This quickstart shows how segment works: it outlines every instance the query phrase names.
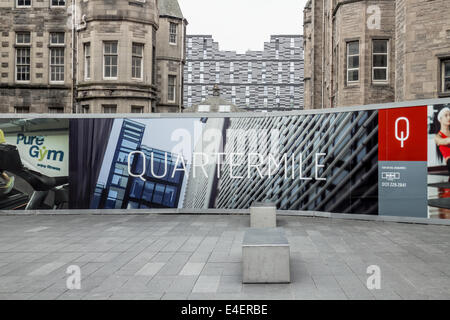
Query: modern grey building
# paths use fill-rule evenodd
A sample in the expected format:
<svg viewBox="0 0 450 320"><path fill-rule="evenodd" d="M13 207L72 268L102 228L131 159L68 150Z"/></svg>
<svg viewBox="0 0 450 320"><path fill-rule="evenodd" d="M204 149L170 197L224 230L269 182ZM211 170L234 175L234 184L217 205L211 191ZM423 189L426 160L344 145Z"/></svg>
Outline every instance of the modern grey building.
<svg viewBox="0 0 450 320"><path fill-rule="evenodd" d="M186 64L184 74L184 107L189 108L202 102L210 95L215 84L220 86L222 96L240 108L251 110L280 110L303 109L303 79L304 75L303 46L303 37L299 35L271 35L270 42L264 43L264 51L248 51L244 54L239 54L234 51L220 51L218 43L214 41L211 35L187 35L187 47Z"/></svg>

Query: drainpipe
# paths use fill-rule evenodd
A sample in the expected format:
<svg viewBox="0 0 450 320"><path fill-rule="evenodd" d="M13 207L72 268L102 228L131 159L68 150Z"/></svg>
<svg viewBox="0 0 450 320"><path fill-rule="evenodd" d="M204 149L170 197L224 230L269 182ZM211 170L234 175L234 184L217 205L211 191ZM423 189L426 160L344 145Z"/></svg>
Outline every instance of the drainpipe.
<svg viewBox="0 0 450 320"><path fill-rule="evenodd" d="M322 24L322 84L321 88L322 86L321 94L322 92L321 100L321 104L322 110L324 107L324 90L325 90L324 86L325 66L325 0L322 0L322 11L323 15Z"/></svg>
<svg viewBox="0 0 450 320"><path fill-rule="evenodd" d="M184 22L185 24L184 17L181 22L181 33L182 37L181 46L181 54L179 64L179 113L183 112L182 111L183 97L183 63L185 52L185 38L186 40L185 33L185 27Z"/></svg>
<svg viewBox="0 0 450 320"><path fill-rule="evenodd" d="M75 35L75 25L76 5L76 0L72 0L72 31L71 29L72 35L72 67L71 65L72 73L72 83L71 90L72 98L71 105L72 113L76 113L75 106L75 83L76 79L75 74L75 65L76 61L75 56L75 40L76 42Z"/></svg>

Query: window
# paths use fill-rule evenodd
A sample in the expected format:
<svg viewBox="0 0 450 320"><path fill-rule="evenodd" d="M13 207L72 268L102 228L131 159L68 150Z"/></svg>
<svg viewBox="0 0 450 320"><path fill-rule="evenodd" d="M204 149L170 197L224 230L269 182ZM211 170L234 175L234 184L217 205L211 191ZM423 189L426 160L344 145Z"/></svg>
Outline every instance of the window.
<svg viewBox="0 0 450 320"><path fill-rule="evenodd" d="M229 105L219 105L219 112L231 112L231 106Z"/></svg>
<svg viewBox="0 0 450 320"><path fill-rule="evenodd" d="M192 87L191 86L187 86L187 92L188 96L192 96Z"/></svg>
<svg viewBox="0 0 450 320"><path fill-rule="evenodd" d="M359 63L360 65L359 56L359 41L355 41L351 42L347 42L347 83L350 83L359 81Z"/></svg>
<svg viewBox="0 0 450 320"><path fill-rule="evenodd" d="M131 106L131 113L144 113L144 107L142 106Z"/></svg>
<svg viewBox="0 0 450 320"><path fill-rule="evenodd" d="M84 67L84 71L85 79L87 80L91 78L91 56L90 47L90 43L85 43L84 46L84 56L85 60Z"/></svg>
<svg viewBox="0 0 450 320"><path fill-rule="evenodd" d="M58 32L54 33L50 33L50 44L53 45L64 45L65 41L65 36L64 32Z"/></svg>
<svg viewBox="0 0 450 320"><path fill-rule="evenodd" d="M188 62L188 72L192 72L192 62Z"/></svg>
<svg viewBox="0 0 450 320"><path fill-rule="evenodd" d="M117 113L117 105L108 104L106 105L102 105L103 113L107 114L116 113Z"/></svg>
<svg viewBox="0 0 450 320"><path fill-rule="evenodd" d="M245 94L247 97L250 96L250 88L251 87L247 86L245 88Z"/></svg>
<svg viewBox="0 0 450 320"><path fill-rule="evenodd" d="M295 66L294 62L291 62L290 65L290 72L295 72Z"/></svg>
<svg viewBox="0 0 450 320"><path fill-rule="evenodd" d="M107 79L117 79L118 65L118 43L116 42L104 42L104 78Z"/></svg>
<svg viewBox="0 0 450 320"><path fill-rule="evenodd" d="M16 34L16 44L19 45L30 45L31 43L31 39L30 32L20 32Z"/></svg>
<svg viewBox="0 0 450 320"><path fill-rule="evenodd" d="M175 102L176 94L176 90L175 92L176 86L176 76L172 75L169 75L168 78L168 101L173 102Z"/></svg>
<svg viewBox="0 0 450 320"><path fill-rule="evenodd" d="M202 72L200 75L200 83L204 83L204 75Z"/></svg>
<svg viewBox="0 0 450 320"><path fill-rule="evenodd" d="M192 74L188 74L188 83L192 83Z"/></svg>
<svg viewBox="0 0 450 320"><path fill-rule="evenodd" d="M169 43L172 44L176 44L177 42L177 24L172 22L170 22L169 39Z"/></svg>
<svg viewBox="0 0 450 320"><path fill-rule="evenodd" d="M30 81L31 56L30 52L31 50L30 45L31 47L31 38L29 32L21 32L16 34L16 81Z"/></svg>
<svg viewBox="0 0 450 320"><path fill-rule="evenodd" d="M216 72L220 72L220 63L218 62L216 62L215 66L215 70Z"/></svg>
<svg viewBox="0 0 450 320"><path fill-rule="evenodd" d="M230 72L234 72L234 62L230 62Z"/></svg>
<svg viewBox="0 0 450 320"><path fill-rule="evenodd" d="M64 41L65 33L50 33L50 82L64 82L64 56L65 54Z"/></svg>
<svg viewBox="0 0 450 320"><path fill-rule="evenodd" d="M48 109L49 113L64 113L64 108L62 107L49 107Z"/></svg>
<svg viewBox="0 0 450 320"><path fill-rule="evenodd" d="M252 82L252 73L248 73L248 77L247 82L250 83Z"/></svg>
<svg viewBox="0 0 450 320"><path fill-rule="evenodd" d="M448 93L449 91L450 93L450 59L445 59L447 60L442 60L442 92Z"/></svg>
<svg viewBox="0 0 450 320"><path fill-rule="evenodd" d="M282 62L279 62L278 65L278 71L280 72L284 71L283 70Z"/></svg>
<svg viewBox="0 0 450 320"><path fill-rule="evenodd" d="M137 79L141 79L142 81L143 75L143 69L142 65L143 61L143 54L144 46L143 44L139 44L133 43L132 46L132 78Z"/></svg>
<svg viewBox="0 0 450 320"><path fill-rule="evenodd" d="M230 74L230 83L234 83L234 75L232 74Z"/></svg>
<svg viewBox="0 0 450 320"><path fill-rule="evenodd" d="M296 39L292 38L290 39L291 43L290 47L291 45L291 48L293 48L295 47L295 40Z"/></svg>
<svg viewBox="0 0 450 320"><path fill-rule="evenodd" d="M199 105L198 108L198 112L209 112L210 110L210 106L208 105Z"/></svg>
<svg viewBox="0 0 450 320"><path fill-rule="evenodd" d="M30 108L27 106L15 106L14 108L14 112L17 113L28 113L30 112Z"/></svg>
<svg viewBox="0 0 450 320"><path fill-rule="evenodd" d="M374 82L379 81L388 81L388 40L373 40L373 74L372 72Z"/></svg>
<svg viewBox="0 0 450 320"><path fill-rule="evenodd" d="M217 73L215 76L215 81L216 83L220 83L220 74Z"/></svg>
<svg viewBox="0 0 450 320"><path fill-rule="evenodd" d="M233 96L236 96L236 87L234 86L233 85L231 89L233 89L231 91Z"/></svg>
<svg viewBox="0 0 450 320"><path fill-rule="evenodd" d="M201 92L202 96L206 96L206 86L202 86L201 88L202 94Z"/></svg>
<svg viewBox="0 0 450 320"><path fill-rule="evenodd" d="M89 113L89 105L82 105L81 113L85 114Z"/></svg>
<svg viewBox="0 0 450 320"><path fill-rule="evenodd" d="M52 7L59 6L65 6L65 0L51 0L51 5Z"/></svg>
<svg viewBox="0 0 450 320"><path fill-rule="evenodd" d="M17 1L16 4L17 7L30 7L31 5L31 0L15 0Z"/></svg>
<svg viewBox="0 0 450 320"><path fill-rule="evenodd" d="M200 72L204 72L204 62L200 62Z"/></svg>

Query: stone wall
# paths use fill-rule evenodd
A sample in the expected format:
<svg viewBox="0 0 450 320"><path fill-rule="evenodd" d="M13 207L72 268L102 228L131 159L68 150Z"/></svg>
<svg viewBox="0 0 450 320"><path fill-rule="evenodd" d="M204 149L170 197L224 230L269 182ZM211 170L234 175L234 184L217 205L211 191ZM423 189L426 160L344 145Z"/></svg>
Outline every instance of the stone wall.
<svg viewBox="0 0 450 320"><path fill-rule="evenodd" d="M445 0L424 1L418 0L351 0L310 0L304 11L304 29L306 41L305 52L305 108L322 108L370 104L441 97L450 95L441 93L441 59L450 58L450 22L446 17L450 16L450 2ZM373 41L379 39L388 40L388 80L383 82L373 80L372 68L373 64L372 51ZM347 41L359 41L360 53L359 81L351 84L347 82ZM374 15L373 6L380 14L380 25L376 27L367 23Z"/></svg>
<svg viewBox="0 0 450 320"><path fill-rule="evenodd" d="M0 86L0 112L14 112L16 107L28 107L30 112L56 112L55 107L58 111L71 112L72 94L71 90L72 78L71 66L72 54L71 50L72 42L69 21L70 17L66 14L66 8L50 7L50 0L34 1L32 8L16 8L14 0L0 2ZM50 32L65 32L64 67L64 81L56 83L50 81L49 59L49 42ZM18 83L15 78L16 36L18 32L30 32L30 80Z"/></svg>

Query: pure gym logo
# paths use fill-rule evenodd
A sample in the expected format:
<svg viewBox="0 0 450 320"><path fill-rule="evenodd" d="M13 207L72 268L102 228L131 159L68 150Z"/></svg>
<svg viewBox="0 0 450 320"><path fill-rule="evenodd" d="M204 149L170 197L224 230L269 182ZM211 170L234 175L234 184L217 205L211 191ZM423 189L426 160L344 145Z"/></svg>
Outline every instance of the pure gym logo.
<svg viewBox="0 0 450 320"><path fill-rule="evenodd" d="M44 160L63 162L65 156L64 151L60 150L56 150L48 149L45 145L45 137L41 136L27 136L23 134L18 134L16 143L18 147L22 145L28 147L29 145L29 150L28 152L30 157L36 159L41 162Z"/></svg>

